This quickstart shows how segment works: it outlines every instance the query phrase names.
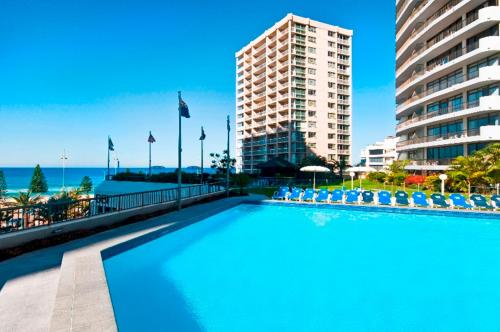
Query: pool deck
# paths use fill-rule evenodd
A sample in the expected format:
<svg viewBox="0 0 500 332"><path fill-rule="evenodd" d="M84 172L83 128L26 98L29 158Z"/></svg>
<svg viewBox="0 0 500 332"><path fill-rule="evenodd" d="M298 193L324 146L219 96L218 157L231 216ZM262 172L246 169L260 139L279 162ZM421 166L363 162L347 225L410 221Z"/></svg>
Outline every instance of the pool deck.
<svg viewBox="0 0 500 332"><path fill-rule="evenodd" d="M0 263L0 331L117 331L114 315L103 266L101 252L108 248L152 232L179 228L201 220L244 202L263 200L263 196L252 195L245 197L232 197L194 206L136 223L117 228L63 244L31 252Z"/></svg>

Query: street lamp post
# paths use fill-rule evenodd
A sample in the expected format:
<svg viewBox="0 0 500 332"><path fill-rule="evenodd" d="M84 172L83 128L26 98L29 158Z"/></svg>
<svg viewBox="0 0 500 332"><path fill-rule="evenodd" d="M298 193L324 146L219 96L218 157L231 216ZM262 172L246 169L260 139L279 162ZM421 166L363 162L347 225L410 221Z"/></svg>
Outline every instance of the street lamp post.
<svg viewBox="0 0 500 332"><path fill-rule="evenodd" d="M62 189L64 192L65 188L65 169L66 161L68 158L66 154L65 150L63 150L63 153L60 158L62 161Z"/></svg>
<svg viewBox="0 0 500 332"><path fill-rule="evenodd" d="M351 178L351 190L353 190L354 182L354 178L355 174L354 172L350 172L349 174Z"/></svg>
<svg viewBox="0 0 500 332"><path fill-rule="evenodd" d="M441 174L440 173L439 178L441 181L441 194L444 195L445 187L445 182L447 179L448 178L446 174Z"/></svg>

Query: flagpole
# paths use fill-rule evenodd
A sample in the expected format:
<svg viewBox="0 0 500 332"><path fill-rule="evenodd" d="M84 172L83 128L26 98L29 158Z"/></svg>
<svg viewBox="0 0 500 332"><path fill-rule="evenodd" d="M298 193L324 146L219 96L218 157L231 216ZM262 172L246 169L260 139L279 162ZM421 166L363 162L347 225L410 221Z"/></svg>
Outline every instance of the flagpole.
<svg viewBox="0 0 500 332"><path fill-rule="evenodd" d="M178 141L178 191L177 200L178 210L181 210L181 159L181 155L182 147L181 142L182 144L181 137L181 111L179 107L178 115L179 119L178 120L178 125L179 129L178 134L179 132ZM181 93L182 92L178 91L179 100L181 97Z"/></svg>
<svg viewBox="0 0 500 332"><path fill-rule="evenodd" d="M229 197L229 179L230 161L230 141L229 143L230 137L229 139L230 134L229 115L227 117L227 154L226 173L226 196Z"/></svg>
<svg viewBox="0 0 500 332"><path fill-rule="evenodd" d="M201 167L200 180L200 184L203 184L203 153L204 149L203 148L203 144L204 140L201 140Z"/></svg>
<svg viewBox="0 0 500 332"><path fill-rule="evenodd" d="M149 138L148 137L149 146L149 176L151 176L151 142ZM149 137L151 137L151 130L149 133L150 136Z"/></svg>
<svg viewBox="0 0 500 332"><path fill-rule="evenodd" d="M107 175L106 180L109 180L110 176L110 149L109 144L110 136L108 136L108 140L107 145L108 143L107 154Z"/></svg>

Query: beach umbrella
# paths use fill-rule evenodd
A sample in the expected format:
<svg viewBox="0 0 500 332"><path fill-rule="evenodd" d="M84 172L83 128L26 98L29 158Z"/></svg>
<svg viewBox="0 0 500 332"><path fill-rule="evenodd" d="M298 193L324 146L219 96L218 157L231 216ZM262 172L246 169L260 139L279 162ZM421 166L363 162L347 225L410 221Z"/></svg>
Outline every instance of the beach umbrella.
<svg viewBox="0 0 500 332"><path fill-rule="evenodd" d="M345 171L351 173L349 172L360 173L366 173L375 172L376 170L375 168L363 166L359 166L355 167L351 167L346 169Z"/></svg>
<svg viewBox="0 0 500 332"><path fill-rule="evenodd" d="M301 168L300 167L300 171L305 172L313 172L313 189L315 189L315 176L317 172L320 173L325 173L330 172L330 169L327 168L322 166L306 166Z"/></svg>

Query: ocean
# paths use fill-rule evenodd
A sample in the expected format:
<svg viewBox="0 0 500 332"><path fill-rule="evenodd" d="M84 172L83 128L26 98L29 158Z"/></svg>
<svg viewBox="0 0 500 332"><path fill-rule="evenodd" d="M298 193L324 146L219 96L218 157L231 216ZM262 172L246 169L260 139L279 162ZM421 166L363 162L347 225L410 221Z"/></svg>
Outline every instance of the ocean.
<svg viewBox="0 0 500 332"><path fill-rule="evenodd" d="M4 173L8 188L7 195L11 196L28 189L33 173L33 168L23 167L6 167L1 169ZM77 188L80 184L83 176L89 176L93 183L94 188L104 181L107 169L105 168L88 168L66 167L65 172L64 181L66 189ZM47 167L42 169L47 181L49 191L46 195L51 195L61 191L63 184L63 174L62 167ZM175 168L153 168L152 172L155 174L158 173L171 172L175 171ZM127 168L133 172L137 172L141 171L147 174L148 168ZM196 172L198 168L187 168L183 171L191 173ZM205 167L204 172L210 173L214 170ZM115 174L115 169L111 169L111 175ZM120 170L125 172L125 169Z"/></svg>

